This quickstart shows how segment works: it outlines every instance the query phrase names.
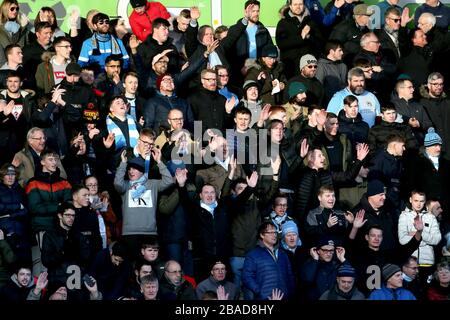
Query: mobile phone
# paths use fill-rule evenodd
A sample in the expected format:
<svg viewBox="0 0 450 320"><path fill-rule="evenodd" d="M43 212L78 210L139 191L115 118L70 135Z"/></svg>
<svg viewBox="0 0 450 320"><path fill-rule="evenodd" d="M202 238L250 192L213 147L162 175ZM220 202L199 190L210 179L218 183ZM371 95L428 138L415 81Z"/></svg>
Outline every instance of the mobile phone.
<svg viewBox="0 0 450 320"><path fill-rule="evenodd" d="M95 279L88 274L85 274L83 277L83 282L84 282L90 287L92 287L96 283Z"/></svg>

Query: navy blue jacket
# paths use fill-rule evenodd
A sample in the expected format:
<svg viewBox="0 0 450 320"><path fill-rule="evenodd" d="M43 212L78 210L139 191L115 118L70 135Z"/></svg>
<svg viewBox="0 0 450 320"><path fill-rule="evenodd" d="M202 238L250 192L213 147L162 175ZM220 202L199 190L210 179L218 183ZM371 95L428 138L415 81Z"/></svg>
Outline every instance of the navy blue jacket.
<svg viewBox="0 0 450 320"><path fill-rule="evenodd" d="M252 291L254 295L254 299L261 300L265 300L272 295L272 290L276 288L280 289L284 294L285 299L290 297L294 291L295 280L291 265L288 257L283 250L275 249L277 259L270 253L268 248L259 243L257 247L250 251L246 256L242 273L242 280L245 287Z"/></svg>

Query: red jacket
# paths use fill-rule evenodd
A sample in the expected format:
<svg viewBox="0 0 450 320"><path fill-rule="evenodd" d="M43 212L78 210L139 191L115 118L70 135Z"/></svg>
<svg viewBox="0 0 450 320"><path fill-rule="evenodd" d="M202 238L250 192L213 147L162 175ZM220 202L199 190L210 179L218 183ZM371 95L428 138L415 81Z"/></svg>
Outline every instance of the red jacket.
<svg viewBox="0 0 450 320"><path fill-rule="evenodd" d="M170 17L170 13L167 10L164 5L159 2L147 2L146 9L144 13L140 15L134 9L129 18L129 22L133 33L136 35L139 40L144 41L152 32L152 22L157 18L162 18L167 19Z"/></svg>

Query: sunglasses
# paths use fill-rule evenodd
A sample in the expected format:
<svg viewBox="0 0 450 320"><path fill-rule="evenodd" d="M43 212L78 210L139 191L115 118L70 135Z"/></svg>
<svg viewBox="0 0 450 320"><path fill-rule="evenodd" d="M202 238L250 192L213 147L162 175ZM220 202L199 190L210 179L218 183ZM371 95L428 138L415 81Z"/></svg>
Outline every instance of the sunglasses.
<svg viewBox="0 0 450 320"><path fill-rule="evenodd" d="M402 20L400 18L389 18L396 23L398 23Z"/></svg>
<svg viewBox="0 0 450 320"><path fill-rule="evenodd" d="M97 24L101 25L105 24L109 24L109 20L99 20Z"/></svg>
<svg viewBox="0 0 450 320"><path fill-rule="evenodd" d="M16 7L10 7L10 11L13 11L11 12L15 11L19 11L19 7L18 6Z"/></svg>

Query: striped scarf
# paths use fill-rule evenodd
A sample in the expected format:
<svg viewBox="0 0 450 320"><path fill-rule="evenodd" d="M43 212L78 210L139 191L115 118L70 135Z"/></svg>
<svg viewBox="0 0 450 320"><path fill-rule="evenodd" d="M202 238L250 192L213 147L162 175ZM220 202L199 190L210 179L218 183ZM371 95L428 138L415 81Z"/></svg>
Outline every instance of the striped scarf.
<svg viewBox="0 0 450 320"><path fill-rule="evenodd" d="M93 55L100 55L99 47L98 45L98 41L102 42L106 42L110 41L111 43L111 54L116 55L123 55L118 42L115 37L109 34L105 34L105 35L95 32L91 38L92 52Z"/></svg>
<svg viewBox="0 0 450 320"><path fill-rule="evenodd" d="M112 119L113 115L109 114L106 121L108 132L111 132L115 134L115 141L116 151L124 147L127 147L127 143L124 135L122 131ZM137 144L138 139L139 137L139 133L136 126L135 122L131 116L128 115L126 116L127 120L129 133L130 147L134 148Z"/></svg>

